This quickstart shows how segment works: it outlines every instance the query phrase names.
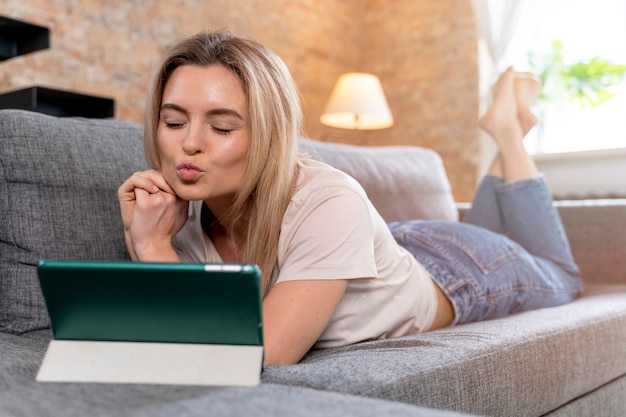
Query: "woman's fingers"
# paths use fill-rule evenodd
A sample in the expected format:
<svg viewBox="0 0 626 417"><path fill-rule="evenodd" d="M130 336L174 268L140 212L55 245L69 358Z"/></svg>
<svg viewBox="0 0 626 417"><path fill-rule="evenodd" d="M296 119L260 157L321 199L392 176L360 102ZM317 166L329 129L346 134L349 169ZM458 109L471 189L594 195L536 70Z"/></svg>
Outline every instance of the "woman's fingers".
<svg viewBox="0 0 626 417"><path fill-rule="evenodd" d="M149 170L135 173L118 188L118 195L125 232L125 237L132 260L169 259L173 260L178 259L171 245L171 240L184 225L187 219L188 207L188 202L180 199L159 171Z"/></svg>
<svg viewBox="0 0 626 417"><path fill-rule="evenodd" d="M160 191L164 191L170 194L177 195L167 182L160 172L153 170L147 170L149 171L136 172L123 183L118 190L118 194L119 198L129 201L135 199L135 190L140 189L152 194L156 193Z"/></svg>
<svg viewBox="0 0 626 417"><path fill-rule="evenodd" d="M140 173L139 177L143 180L146 180L147 182L152 184L151 188L145 190L152 193L160 191L164 191L170 194L176 195L175 191L172 189L163 176L161 172L154 170L149 170ZM156 186L156 191L152 186ZM142 180L142 185L144 183Z"/></svg>

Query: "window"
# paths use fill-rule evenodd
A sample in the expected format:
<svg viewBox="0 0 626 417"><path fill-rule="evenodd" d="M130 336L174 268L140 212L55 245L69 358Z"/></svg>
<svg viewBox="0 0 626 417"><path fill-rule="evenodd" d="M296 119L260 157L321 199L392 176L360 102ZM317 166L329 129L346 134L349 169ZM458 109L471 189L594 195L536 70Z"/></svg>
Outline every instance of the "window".
<svg viewBox="0 0 626 417"><path fill-rule="evenodd" d="M564 50L563 61L567 64L598 58L618 64L626 64L626 0L599 0L592 2L588 0L524 0L524 6L520 12L518 23L507 53L507 62L511 62L519 69L529 69L529 51L536 57L544 57L553 52L553 41L561 41ZM541 127L534 128L525 143L531 153L548 153L578 151L597 149L626 148L626 82L621 82L612 91L615 95L611 100L597 107L583 109L563 96L561 100L548 100L537 106L537 112L542 115Z"/></svg>

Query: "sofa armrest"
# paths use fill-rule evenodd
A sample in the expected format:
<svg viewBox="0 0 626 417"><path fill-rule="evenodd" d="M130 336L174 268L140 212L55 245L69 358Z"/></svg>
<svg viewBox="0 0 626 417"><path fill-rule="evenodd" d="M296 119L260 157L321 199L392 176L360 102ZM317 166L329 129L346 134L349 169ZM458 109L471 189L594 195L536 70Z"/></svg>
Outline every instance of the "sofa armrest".
<svg viewBox="0 0 626 417"><path fill-rule="evenodd" d="M587 200L558 201L554 203L558 208L570 242L574 256L581 270L582 276L586 284L611 284L626 283L626 199L593 199Z"/></svg>
<svg viewBox="0 0 626 417"><path fill-rule="evenodd" d="M568 236L574 257L581 270L582 278L586 284L613 284L626 283L626 199L591 199L589 200L568 200L556 201L555 205L558 209ZM470 203L458 203L457 207L459 212L461 220L471 205Z"/></svg>

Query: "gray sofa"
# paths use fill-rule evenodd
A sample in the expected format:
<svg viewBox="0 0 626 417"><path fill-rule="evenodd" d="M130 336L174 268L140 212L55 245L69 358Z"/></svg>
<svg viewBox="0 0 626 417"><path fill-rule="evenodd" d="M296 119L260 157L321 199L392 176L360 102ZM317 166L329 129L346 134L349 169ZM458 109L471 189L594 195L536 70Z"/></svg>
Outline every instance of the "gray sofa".
<svg viewBox="0 0 626 417"><path fill-rule="evenodd" d="M202 416L206 415L313 416L442 416L465 415L510 416L626 416L626 231L626 200L558 202L561 213L587 287L583 296L571 304L519 314L502 319L470 324L397 339L366 342L342 348L310 352L299 365L266 367L260 385L254 388L198 387L194 386L37 383L34 378L52 333L36 276L36 263L42 258L127 259L115 190L132 172L145 168L141 142L142 129L139 125L109 120L66 119L15 110L1 110L0 121L0 416ZM387 221L420 218L455 221L459 215L439 156L430 150L412 147L368 148L301 140L302 149L314 157L344 170L360 181Z"/></svg>

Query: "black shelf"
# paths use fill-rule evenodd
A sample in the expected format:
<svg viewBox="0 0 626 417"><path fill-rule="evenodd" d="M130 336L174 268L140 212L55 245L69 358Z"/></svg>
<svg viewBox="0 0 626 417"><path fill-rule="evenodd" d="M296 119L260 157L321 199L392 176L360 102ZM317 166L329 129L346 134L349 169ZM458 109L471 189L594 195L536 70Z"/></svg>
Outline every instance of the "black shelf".
<svg viewBox="0 0 626 417"><path fill-rule="evenodd" d="M32 111L60 117L72 117L105 118L113 117L115 104L113 99L88 95L67 91L59 90L38 86L32 87L6 93L0 95L0 109L19 109Z"/></svg>
<svg viewBox="0 0 626 417"><path fill-rule="evenodd" d="M2 61L29 53L49 48L50 44L50 31L48 28L1 16L0 17L0 61Z"/></svg>

